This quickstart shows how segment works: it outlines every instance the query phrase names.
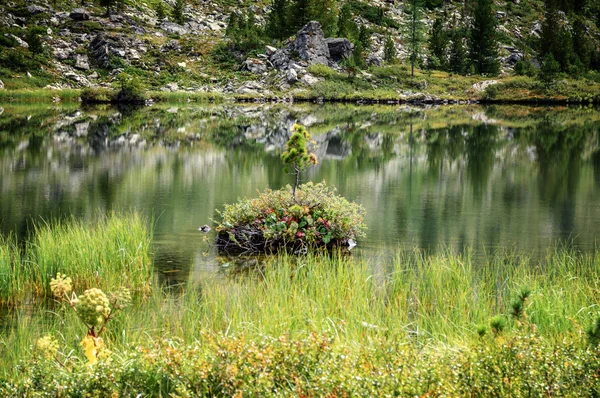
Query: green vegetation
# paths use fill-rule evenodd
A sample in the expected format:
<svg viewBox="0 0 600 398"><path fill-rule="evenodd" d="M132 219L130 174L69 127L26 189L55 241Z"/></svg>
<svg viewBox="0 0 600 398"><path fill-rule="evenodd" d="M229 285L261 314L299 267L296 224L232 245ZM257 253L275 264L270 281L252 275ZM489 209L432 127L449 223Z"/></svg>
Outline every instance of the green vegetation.
<svg viewBox="0 0 600 398"><path fill-rule="evenodd" d="M124 215L114 214L93 223L72 220L46 224L40 223L36 225L31 240L24 245L24 251L10 238L0 241L0 303L14 306L24 302L50 297L50 280L59 272L70 276L77 287L82 289L97 287L108 290L115 286L120 286L120 281L126 280L130 289L135 292L144 295L148 293L151 281L151 236L143 219L136 214Z"/></svg>
<svg viewBox="0 0 600 398"><path fill-rule="evenodd" d="M537 263L517 254L501 253L477 261L470 253L428 255L420 251L398 252L394 259L369 262L346 256L277 257L268 259L257 269L202 281L199 287L190 286L178 297L153 296L149 302L136 305L114 320L104 339L112 354L90 368L80 354L77 315L71 311L53 311L43 323L37 323L28 316L19 316L16 330L0 337L4 382L0 382L2 394L28 396L36 391L54 395L58 386L72 394L99 393L125 395L139 393L189 396L207 394L287 395L296 393L365 395L391 393L406 395L496 396L542 394L550 389L568 396L594 396L600 388L596 375L600 356L596 342L598 311L598 253L586 255L559 248ZM21 371L15 370L14 364L21 359ZM31 355L28 346L36 347Z"/></svg>
<svg viewBox="0 0 600 398"><path fill-rule="evenodd" d="M498 41L496 29L497 25L497 21L495 13L493 9L494 0L477 0L474 12L473 24L470 30L469 39L469 52L472 65L476 73L484 75L497 75L500 70L500 64L498 60Z"/></svg>
<svg viewBox="0 0 600 398"><path fill-rule="evenodd" d="M224 252L267 253L276 253L280 251L296 251L301 250L339 247L363 236L365 227L363 222L364 210L360 205L353 203L338 195L323 183L318 184L306 183L297 189L289 187L277 191L267 190L256 199L243 199L234 204L226 205L221 215L222 219L216 228L218 234L217 247Z"/></svg>

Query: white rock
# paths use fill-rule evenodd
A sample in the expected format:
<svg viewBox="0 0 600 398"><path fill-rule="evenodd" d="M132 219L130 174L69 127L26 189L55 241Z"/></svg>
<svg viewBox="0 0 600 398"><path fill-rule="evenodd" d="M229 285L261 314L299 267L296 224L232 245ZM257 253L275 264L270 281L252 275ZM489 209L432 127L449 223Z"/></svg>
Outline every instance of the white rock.
<svg viewBox="0 0 600 398"><path fill-rule="evenodd" d="M286 79L289 84L296 82L298 79L296 70L292 68L291 68L287 70Z"/></svg>
<svg viewBox="0 0 600 398"><path fill-rule="evenodd" d="M473 84L472 88L474 91L479 92L483 91L488 87L499 83L499 81L495 80L485 80L487 81L483 81Z"/></svg>
<svg viewBox="0 0 600 398"><path fill-rule="evenodd" d="M320 81L320 79L307 73L301 78L301 82L309 86L313 86L314 85Z"/></svg>

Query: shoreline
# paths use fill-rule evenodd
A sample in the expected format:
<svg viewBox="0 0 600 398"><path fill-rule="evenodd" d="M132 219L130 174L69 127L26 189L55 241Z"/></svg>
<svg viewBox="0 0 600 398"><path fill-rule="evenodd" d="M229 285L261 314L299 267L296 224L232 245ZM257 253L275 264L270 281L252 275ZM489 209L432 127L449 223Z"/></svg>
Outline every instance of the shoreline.
<svg viewBox="0 0 600 398"><path fill-rule="evenodd" d="M438 106L445 105L555 105L600 105L600 93L593 98L559 98L535 96L510 99L506 98L458 97L440 98L432 95L424 94L401 98L377 97L370 96L366 93L358 92L350 97L346 96L334 96L327 98L321 96L284 94L280 96L274 96L259 94L225 94L218 92L194 92L182 91L166 92L148 91L147 95L148 99L145 104L139 106L148 106L154 103L170 103L187 102L212 103L231 102L243 104L256 103L312 103L316 104L333 103L363 105L419 105L423 106L432 105ZM84 90L78 89L67 89L63 90L49 89L20 89L16 90L0 90L0 103L58 103L65 102L70 103L77 102L83 105L137 105L110 99L116 97L117 90L106 90L105 94L110 95L104 99L88 101L82 101L81 96Z"/></svg>

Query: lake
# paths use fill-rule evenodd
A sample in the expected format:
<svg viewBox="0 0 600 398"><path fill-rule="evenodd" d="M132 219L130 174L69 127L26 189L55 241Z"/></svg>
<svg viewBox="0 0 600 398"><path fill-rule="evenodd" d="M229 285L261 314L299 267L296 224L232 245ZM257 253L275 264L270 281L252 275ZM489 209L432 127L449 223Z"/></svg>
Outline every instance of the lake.
<svg viewBox="0 0 600 398"><path fill-rule="evenodd" d="M155 264L162 279L173 283L186 280L191 272L213 272L219 268L216 251L197 227L217 219L224 205L269 187L275 190L293 182L293 177L285 173L279 157L294 122L305 124L317 143L318 165L303 174L302 181L326 181L341 194L366 207L367 237L359 242L356 255L372 257L392 255L395 248L421 248L428 251L471 249L480 254L509 249L539 257L558 244L569 244L586 251L595 249L600 231L600 111L591 107L445 106L434 108L337 105L157 105L143 109L81 108L77 106L0 104L0 232L26 238L34 222L69 217L90 219L107 212L137 210L154 222Z"/></svg>

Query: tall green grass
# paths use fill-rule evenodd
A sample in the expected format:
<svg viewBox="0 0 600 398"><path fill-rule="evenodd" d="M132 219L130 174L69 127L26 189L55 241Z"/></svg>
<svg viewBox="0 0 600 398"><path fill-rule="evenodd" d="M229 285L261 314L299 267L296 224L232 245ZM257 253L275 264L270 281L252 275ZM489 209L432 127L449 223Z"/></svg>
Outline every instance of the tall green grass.
<svg viewBox="0 0 600 398"><path fill-rule="evenodd" d="M112 321L104 338L111 349L122 350L131 345L144 344L165 336L176 337L189 344L202 341L207 333L259 341L266 336L276 337L286 335L293 339L300 339L314 332L326 334L350 351L362 350L382 342L420 347L459 347L478 341L477 327L488 324L495 315L504 315L510 328L517 328L519 322L510 316L510 303L522 287L530 287L532 293L526 304L527 317L544 340L558 342L567 337L579 338L586 326L600 315L600 253L578 253L563 247L549 252L544 260L534 261L514 253L501 253L484 257L452 253L426 254L420 250L398 252L392 260L369 260L340 256L272 257L258 267L243 271L215 274L187 284L183 293L174 295L155 288L148 300L126 310ZM11 332L0 336L0 356L7 359L0 372L10 373L14 363L34 340L49 332L57 336L65 348L80 351L79 342L85 330L71 311L54 308L40 311L36 317L23 308L19 310ZM89 279L74 282L75 290L80 292ZM112 279L113 287L100 286L112 291L122 281ZM75 254L81 247L76 244L68 249ZM55 252L48 243L43 253ZM65 259L69 264L77 261Z"/></svg>
<svg viewBox="0 0 600 398"><path fill-rule="evenodd" d="M25 102L29 103L46 102L55 102L57 99L64 102L78 102L79 100L81 91L77 89L56 90L44 89L18 89L14 90L0 90L0 102Z"/></svg>
<svg viewBox="0 0 600 398"><path fill-rule="evenodd" d="M50 296L49 285L50 281L59 272L72 278L73 282L80 291L93 287L110 290L123 284L135 292L147 293L150 288L152 273L151 247L152 231L142 217L136 214L121 215L115 213L91 222L72 219L65 221L35 224L31 239L19 248L14 240L6 240L0 243L0 303L12 305L17 303Z"/></svg>

